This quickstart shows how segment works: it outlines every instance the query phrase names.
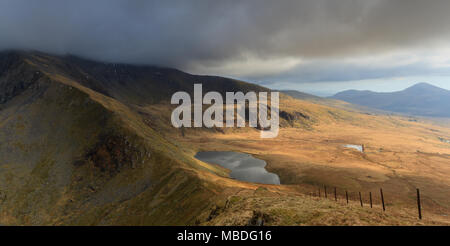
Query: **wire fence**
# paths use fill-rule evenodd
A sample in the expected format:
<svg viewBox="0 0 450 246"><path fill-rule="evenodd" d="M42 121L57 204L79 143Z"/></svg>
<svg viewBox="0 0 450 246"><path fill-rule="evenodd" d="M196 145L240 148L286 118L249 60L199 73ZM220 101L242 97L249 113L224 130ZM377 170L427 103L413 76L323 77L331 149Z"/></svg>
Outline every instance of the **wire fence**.
<svg viewBox="0 0 450 246"><path fill-rule="evenodd" d="M316 197L328 199L329 194L327 190L327 186L323 186L323 188L319 187L318 186L317 191L311 192L308 194L312 197ZM416 190L417 207L418 211L418 217L421 221L422 217L422 209L420 197L420 191L418 187ZM385 199L382 188L379 189L380 202L382 207L382 211L385 212L386 210ZM362 195L361 191L358 191L358 196L359 202L361 207L364 207L364 204ZM333 192L334 193L329 195L334 195L333 197L336 202L338 201L338 192L337 187L334 187ZM373 208L373 204L372 193L370 190L369 195L369 204L370 208ZM349 193L347 190L343 190L345 191L345 196L346 204L349 204Z"/></svg>

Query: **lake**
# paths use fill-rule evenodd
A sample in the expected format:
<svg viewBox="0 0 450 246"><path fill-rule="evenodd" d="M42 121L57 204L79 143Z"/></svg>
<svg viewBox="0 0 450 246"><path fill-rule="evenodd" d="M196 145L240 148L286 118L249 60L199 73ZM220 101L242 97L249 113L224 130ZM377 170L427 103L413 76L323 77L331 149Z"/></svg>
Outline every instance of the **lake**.
<svg viewBox="0 0 450 246"><path fill-rule="evenodd" d="M249 182L267 184L280 184L280 180L277 174L271 173L265 169L266 163L264 160L258 159L249 154L244 153L227 151L228 152L220 151L207 151L205 152L198 152L194 157L200 160L212 164L216 164L228 169L231 170L230 177L239 180Z"/></svg>

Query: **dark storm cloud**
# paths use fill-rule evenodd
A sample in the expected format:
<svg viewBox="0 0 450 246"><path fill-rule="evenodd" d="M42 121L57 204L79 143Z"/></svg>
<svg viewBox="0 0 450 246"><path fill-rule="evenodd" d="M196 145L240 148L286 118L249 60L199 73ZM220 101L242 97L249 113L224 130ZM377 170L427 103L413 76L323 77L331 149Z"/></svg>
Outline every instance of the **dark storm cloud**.
<svg viewBox="0 0 450 246"><path fill-rule="evenodd" d="M228 1L128 1L111 0L79 1L44 0L38 1L0 0L0 49L31 49L61 54L69 53L106 61L154 64L183 68L198 64L207 68L252 58L262 60L290 57L306 60L316 58L357 56L380 52L410 49L443 43L448 43L450 34L450 1L442 0L421 1L417 0L354 0L274 1L270 0Z"/></svg>

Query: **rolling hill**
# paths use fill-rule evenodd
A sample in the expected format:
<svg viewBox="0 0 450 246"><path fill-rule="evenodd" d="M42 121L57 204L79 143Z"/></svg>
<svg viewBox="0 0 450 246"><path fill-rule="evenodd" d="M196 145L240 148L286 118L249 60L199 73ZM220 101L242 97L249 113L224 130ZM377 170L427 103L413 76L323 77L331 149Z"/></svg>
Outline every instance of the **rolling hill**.
<svg viewBox="0 0 450 246"><path fill-rule="evenodd" d="M387 93L380 93L369 91L364 91L350 90L338 93L331 98L345 101L350 103L378 109L412 115L434 117L450 117L450 91L425 83L419 83L402 91Z"/></svg>
<svg viewBox="0 0 450 246"><path fill-rule="evenodd" d="M308 101L313 103L341 109L348 111L356 112L366 114L376 114L380 115L387 114L390 112L381 110L360 105L354 104L333 98L321 97L306 93L294 90L281 90L280 92L299 100Z"/></svg>
<svg viewBox="0 0 450 246"><path fill-rule="evenodd" d="M323 100L326 98L324 98L310 94L302 92L295 90L283 90L279 91L281 92L295 98L303 100Z"/></svg>

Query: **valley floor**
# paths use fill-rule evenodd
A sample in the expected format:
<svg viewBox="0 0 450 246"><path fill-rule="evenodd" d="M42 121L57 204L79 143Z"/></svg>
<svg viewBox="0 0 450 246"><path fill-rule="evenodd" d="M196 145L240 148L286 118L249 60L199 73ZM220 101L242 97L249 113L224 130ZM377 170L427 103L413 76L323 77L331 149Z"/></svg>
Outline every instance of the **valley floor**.
<svg viewBox="0 0 450 246"><path fill-rule="evenodd" d="M450 134L449 128L417 122L412 122L402 117L358 115L359 119L350 123L338 121L315 125L312 129L289 127L281 128L279 136L273 139L259 139L259 131L252 129L240 129L226 132L208 131L191 129L186 131L183 138L179 133L173 137L178 141L186 144L193 154L197 151L237 151L249 153L268 162L266 169L280 176L282 187L287 187L305 197L298 199L280 192L280 197L275 198L247 196L242 197L242 203L233 208L227 208L225 214L205 224L242 224L244 221L235 221L231 218L245 218L251 216L251 209L244 209L239 213L240 208L261 208L275 216L272 223L289 225L296 224L384 224L388 225L403 224L449 224L450 218L450 145L439 141L439 136L448 138ZM335 204L329 201L308 198L310 193L317 194L320 188L322 193L324 185L328 187L329 199L335 186L341 201L347 191L356 205L347 207ZM424 221L417 220L416 188L420 188ZM383 189L388 213L380 212L380 188ZM364 144L365 148L364 154L351 148L345 148L344 144ZM370 191L373 195L373 202L378 208L367 209ZM361 192L365 208L359 208L358 192Z"/></svg>

